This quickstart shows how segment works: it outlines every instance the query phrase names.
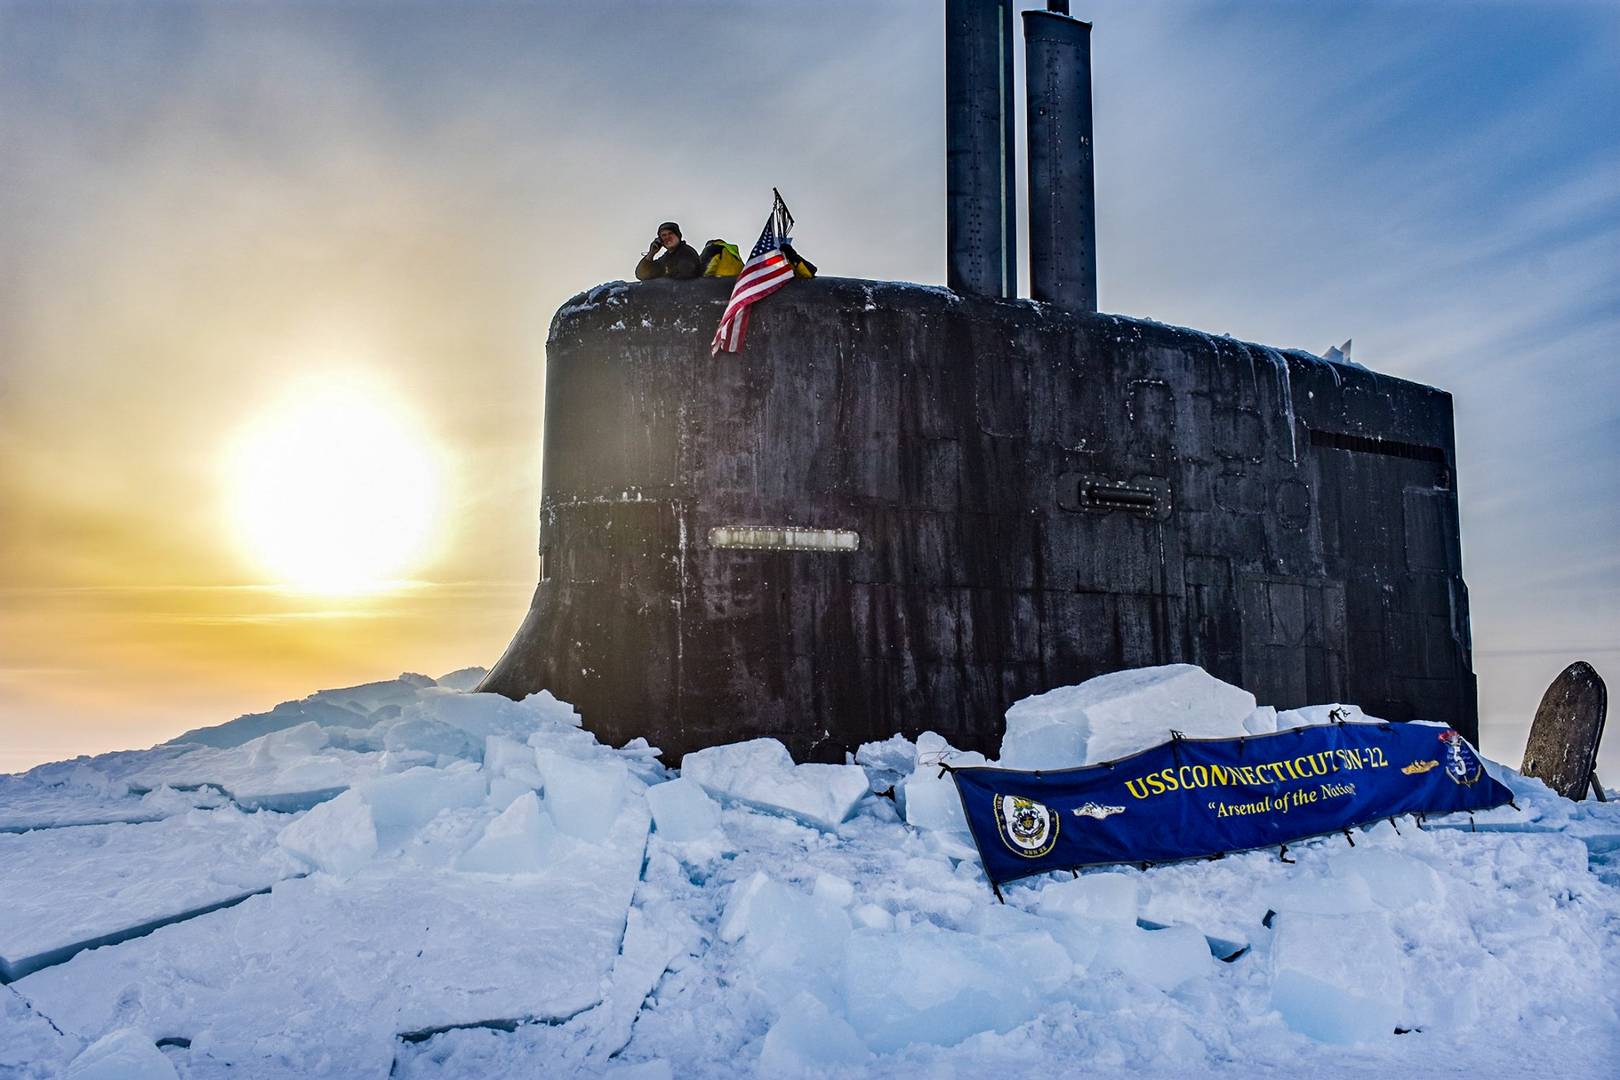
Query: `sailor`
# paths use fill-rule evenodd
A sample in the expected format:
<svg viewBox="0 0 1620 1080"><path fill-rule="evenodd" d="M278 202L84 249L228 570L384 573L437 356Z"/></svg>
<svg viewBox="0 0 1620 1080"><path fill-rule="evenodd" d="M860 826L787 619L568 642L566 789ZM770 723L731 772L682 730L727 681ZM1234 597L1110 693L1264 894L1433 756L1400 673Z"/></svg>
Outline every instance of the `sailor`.
<svg viewBox="0 0 1620 1080"><path fill-rule="evenodd" d="M636 267L636 278L642 281L663 277L683 280L697 278L702 274L703 265L697 252L683 240L679 225L674 222L664 222L658 226L657 238L651 243L647 252Z"/></svg>

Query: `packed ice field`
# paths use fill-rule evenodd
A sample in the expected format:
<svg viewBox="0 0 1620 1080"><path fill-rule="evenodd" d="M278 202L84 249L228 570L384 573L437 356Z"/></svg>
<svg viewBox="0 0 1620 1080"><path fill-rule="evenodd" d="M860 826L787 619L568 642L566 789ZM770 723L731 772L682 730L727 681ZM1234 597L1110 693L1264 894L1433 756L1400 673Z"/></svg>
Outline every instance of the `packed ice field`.
<svg viewBox="0 0 1620 1080"><path fill-rule="evenodd" d="M328 690L148 749L45 765L0 782L0 1077L331 1077L1076 1076L1517 1076L1554 1067L1561 1078L1620 1076L1620 803L1571 802L1493 762L1518 804L1466 818L1398 821L1289 847L1291 864L1266 851L1150 868L1120 867L1022 880L998 903L982 873L954 789L937 765L983 763L932 735L864 745L847 765L797 764L771 739L714 747L666 764L646 742L601 746L568 705L542 693L520 703L470 691L481 671ZM1326 721L1333 704L1280 713L1192 666L1122 672L1020 701L1008 712L1000 762L1010 768L1056 768L1118 758L1169 736L1229 736Z"/></svg>

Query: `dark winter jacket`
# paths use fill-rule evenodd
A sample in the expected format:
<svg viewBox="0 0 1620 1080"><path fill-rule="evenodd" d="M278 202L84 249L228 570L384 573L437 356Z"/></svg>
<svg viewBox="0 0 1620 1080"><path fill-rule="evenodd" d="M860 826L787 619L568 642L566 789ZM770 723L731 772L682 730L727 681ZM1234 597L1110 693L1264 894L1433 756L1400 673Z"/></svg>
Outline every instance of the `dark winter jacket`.
<svg viewBox="0 0 1620 1080"><path fill-rule="evenodd" d="M665 250L658 258L643 256L636 268L636 279L643 281L663 277L684 280L700 277L703 267L698 252L683 240L674 248Z"/></svg>

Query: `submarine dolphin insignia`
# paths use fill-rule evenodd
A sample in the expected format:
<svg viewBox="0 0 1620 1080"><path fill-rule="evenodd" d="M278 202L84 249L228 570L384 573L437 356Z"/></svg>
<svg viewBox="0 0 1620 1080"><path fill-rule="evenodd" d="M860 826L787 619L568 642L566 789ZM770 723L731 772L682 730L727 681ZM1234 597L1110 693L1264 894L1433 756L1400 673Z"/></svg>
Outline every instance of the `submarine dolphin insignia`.
<svg viewBox="0 0 1620 1080"><path fill-rule="evenodd" d="M1024 14L1030 298L1016 296L1012 3L1002 0L946 2L947 288L823 276L794 282L754 308L746 349L710 357L710 339L730 293L728 280L613 282L577 295L556 312L547 339L538 584L525 619L480 688L518 698L545 689L572 703L603 742L646 737L670 759L708 745L774 736L800 760L840 761L861 742L934 729L959 748L996 752L1005 709L1016 699L1124 668L1186 661L1281 708L1343 699L1390 720L1439 720L1478 741L1467 590L1462 578L1451 396L1341 361L1098 311L1089 27L1059 2Z"/></svg>

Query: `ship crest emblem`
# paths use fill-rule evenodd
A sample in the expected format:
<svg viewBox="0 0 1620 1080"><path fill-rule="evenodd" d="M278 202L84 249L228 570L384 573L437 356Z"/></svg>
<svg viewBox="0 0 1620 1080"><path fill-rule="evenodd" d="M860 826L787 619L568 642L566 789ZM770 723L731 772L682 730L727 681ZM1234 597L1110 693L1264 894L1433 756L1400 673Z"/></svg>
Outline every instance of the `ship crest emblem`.
<svg viewBox="0 0 1620 1080"><path fill-rule="evenodd" d="M1113 815L1123 813L1126 807L1122 806L1102 805L1088 801L1079 807L1072 810L1073 814L1080 817L1087 817L1102 820Z"/></svg>
<svg viewBox="0 0 1620 1080"><path fill-rule="evenodd" d="M1038 802L1017 796L995 795L992 799L992 806L999 832L1004 842L1014 853L1027 858L1038 858L1049 853L1055 845L1059 829L1059 817L1046 806Z"/></svg>
<svg viewBox="0 0 1620 1080"><path fill-rule="evenodd" d="M1482 762L1464 738L1457 731L1448 729L1439 736L1440 741L1445 744L1445 772L1455 782L1461 785L1471 785L1480 779L1483 772Z"/></svg>

